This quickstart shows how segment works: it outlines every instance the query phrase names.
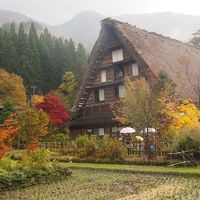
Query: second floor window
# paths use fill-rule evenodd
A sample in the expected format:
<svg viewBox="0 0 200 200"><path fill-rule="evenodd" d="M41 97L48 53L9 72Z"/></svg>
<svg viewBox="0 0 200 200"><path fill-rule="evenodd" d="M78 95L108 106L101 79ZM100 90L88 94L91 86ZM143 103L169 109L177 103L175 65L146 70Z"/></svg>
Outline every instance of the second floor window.
<svg viewBox="0 0 200 200"><path fill-rule="evenodd" d="M104 89L99 89L94 91L95 95L95 102L98 102L105 101L105 96Z"/></svg>
<svg viewBox="0 0 200 200"><path fill-rule="evenodd" d="M118 98L123 98L125 94L125 86L123 85L118 85L120 86L116 86L115 89L115 96L118 100Z"/></svg>
<svg viewBox="0 0 200 200"><path fill-rule="evenodd" d="M101 73L101 81L102 83L106 82L106 70L102 70Z"/></svg>
<svg viewBox="0 0 200 200"><path fill-rule="evenodd" d="M119 49L112 51L112 62L115 63L113 62L118 62L123 60L123 49Z"/></svg>
<svg viewBox="0 0 200 200"><path fill-rule="evenodd" d="M123 80L124 76L124 71L123 66L118 66L114 68L116 69L114 71L115 81Z"/></svg>

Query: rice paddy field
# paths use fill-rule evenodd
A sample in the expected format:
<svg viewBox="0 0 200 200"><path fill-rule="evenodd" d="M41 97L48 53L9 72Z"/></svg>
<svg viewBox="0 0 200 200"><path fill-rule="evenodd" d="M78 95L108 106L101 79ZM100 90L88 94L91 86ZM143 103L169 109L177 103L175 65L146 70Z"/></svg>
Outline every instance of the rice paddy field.
<svg viewBox="0 0 200 200"><path fill-rule="evenodd" d="M148 174L142 173L142 174L114 171L109 171L98 169L94 170L88 169L77 169L73 169L73 175L65 180L38 185L27 188L18 189L1 193L0 198L2 200L98 200L111 200L115 199L120 200L155 200L174 199L179 200L183 199L196 200L200 200L200 177L192 177L168 175Z"/></svg>

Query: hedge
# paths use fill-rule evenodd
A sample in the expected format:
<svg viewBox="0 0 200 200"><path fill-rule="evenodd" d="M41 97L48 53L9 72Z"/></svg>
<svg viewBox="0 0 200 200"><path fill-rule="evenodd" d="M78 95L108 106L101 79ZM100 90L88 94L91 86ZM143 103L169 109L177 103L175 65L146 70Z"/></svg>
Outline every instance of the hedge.
<svg viewBox="0 0 200 200"><path fill-rule="evenodd" d="M60 180L65 178L73 173L68 169L68 168L60 166L56 166L58 167L47 167L39 169L24 168L24 169L19 170L7 171L1 168L0 169L0 191L8 190L21 187L25 187L38 184L41 183L45 183L49 182L53 180Z"/></svg>

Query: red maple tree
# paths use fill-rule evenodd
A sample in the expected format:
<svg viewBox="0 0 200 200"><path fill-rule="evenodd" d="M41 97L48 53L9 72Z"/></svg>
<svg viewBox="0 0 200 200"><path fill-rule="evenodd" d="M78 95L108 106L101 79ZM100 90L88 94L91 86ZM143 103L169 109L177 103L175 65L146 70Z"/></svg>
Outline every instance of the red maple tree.
<svg viewBox="0 0 200 200"><path fill-rule="evenodd" d="M58 126L62 125L70 119L70 117L67 110L65 106L60 102L62 100L59 97L47 95L47 96L44 97L43 102L39 102L36 104L36 108L39 109L41 109L48 114L50 119L50 123L54 126Z"/></svg>

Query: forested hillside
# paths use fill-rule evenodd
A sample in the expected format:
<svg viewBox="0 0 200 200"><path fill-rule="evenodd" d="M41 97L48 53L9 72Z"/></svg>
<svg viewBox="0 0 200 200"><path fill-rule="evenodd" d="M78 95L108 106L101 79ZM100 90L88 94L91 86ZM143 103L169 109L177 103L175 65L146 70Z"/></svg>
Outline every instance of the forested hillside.
<svg viewBox="0 0 200 200"><path fill-rule="evenodd" d="M21 76L23 79L26 90L28 96L30 96L32 91L31 86L36 86L36 93L45 95L52 90L56 90L61 83L64 72L69 71L73 72L76 76L78 83L81 80L87 60L87 54L82 44L75 45L72 39L66 40L68 39L59 38L52 36L46 28L43 32L36 30L34 23L31 23L28 35L26 32L22 22L17 29L13 23L12 23L9 30L0 27L0 68L2 68L9 72L11 72Z"/></svg>

